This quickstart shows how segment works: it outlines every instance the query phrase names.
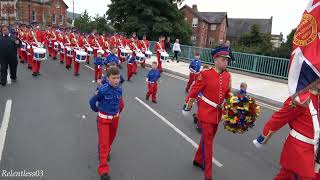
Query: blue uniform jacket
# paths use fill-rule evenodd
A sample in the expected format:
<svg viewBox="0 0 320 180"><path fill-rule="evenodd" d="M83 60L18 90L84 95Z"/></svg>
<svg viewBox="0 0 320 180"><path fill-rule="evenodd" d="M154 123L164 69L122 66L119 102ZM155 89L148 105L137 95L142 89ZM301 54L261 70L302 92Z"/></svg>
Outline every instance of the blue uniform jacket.
<svg viewBox="0 0 320 180"><path fill-rule="evenodd" d="M102 57L97 57L94 62L95 65L98 65L102 66L104 62Z"/></svg>
<svg viewBox="0 0 320 180"><path fill-rule="evenodd" d="M134 64L134 63L136 59L134 56L131 55L127 57L127 60L128 64Z"/></svg>
<svg viewBox="0 0 320 180"><path fill-rule="evenodd" d="M160 71L157 69L151 69L148 74L148 76L147 74L148 82L157 82L160 77L161 77Z"/></svg>
<svg viewBox="0 0 320 180"><path fill-rule="evenodd" d="M110 83L108 83L101 85L98 89L97 94L92 97L89 102L90 104L91 109L96 112L99 112L110 115L116 115L120 110L120 103L122 96L122 88L123 87L119 86L115 88L108 84ZM98 106L97 104L98 102Z"/></svg>
<svg viewBox="0 0 320 180"><path fill-rule="evenodd" d="M194 59L194 61L193 59L189 66L189 69L195 70L193 71L198 73L199 72L200 72L201 67L201 63L200 60L198 60Z"/></svg>
<svg viewBox="0 0 320 180"><path fill-rule="evenodd" d="M112 62L116 63L117 64L119 63L119 59L118 56L117 56L114 54L110 54L106 57L105 64L106 65L107 65Z"/></svg>

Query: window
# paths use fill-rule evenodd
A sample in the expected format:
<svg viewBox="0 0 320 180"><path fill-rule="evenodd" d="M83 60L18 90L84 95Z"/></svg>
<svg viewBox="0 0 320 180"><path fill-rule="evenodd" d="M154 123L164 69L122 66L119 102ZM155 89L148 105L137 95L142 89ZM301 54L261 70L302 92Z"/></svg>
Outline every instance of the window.
<svg viewBox="0 0 320 180"><path fill-rule="evenodd" d="M198 18L193 18L192 25L192 27L198 27Z"/></svg>
<svg viewBox="0 0 320 180"><path fill-rule="evenodd" d="M62 15L60 15L60 24L63 24L64 22L64 16Z"/></svg>
<svg viewBox="0 0 320 180"><path fill-rule="evenodd" d="M32 22L36 22L36 12L34 11L32 11Z"/></svg>
<svg viewBox="0 0 320 180"><path fill-rule="evenodd" d="M191 41L196 41L196 36L191 36Z"/></svg>
<svg viewBox="0 0 320 180"><path fill-rule="evenodd" d="M186 22L188 20L186 16L184 19Z"/></svg>
<svg viewBox="0 0 320 180"><path fill-rule="evenodd" d="M54 13L52 16L52 24L56 24L56 15Z"/></svg>
<svg viewBox="0 0 320 180"><path fill-rule="evenodd" d="M211 30L216 30L217 26L214 24L211 25Z"/></svg>
<svg viewBox="0 0 320 180"><path fill-rule="evenodd" d="M215 39L211 38L209 40L209 45L214 45L215 43L214 44L214 40Z"/></svg>

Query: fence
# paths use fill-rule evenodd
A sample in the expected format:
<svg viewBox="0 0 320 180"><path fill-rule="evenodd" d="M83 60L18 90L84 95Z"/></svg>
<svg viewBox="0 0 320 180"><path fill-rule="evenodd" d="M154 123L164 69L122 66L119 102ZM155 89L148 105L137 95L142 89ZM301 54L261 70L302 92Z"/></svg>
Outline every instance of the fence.
<svg viewBox="0 0 320 180"><path fill-rule="evenodd" d="M229 68L252 73L258 74L284 79L288 79L289 63L289 59L279 58L275 57L271 57L245 53L233 52L236 61L229 64ZM211 49L207 48L203 48L191 46L181 45L181 52L179 56L180 58L191 61L194 57L195 53L200 53L201 57L201 62L209 64L213 64L213 60L211 56ZM154 52L154 46L156 42L150 40L150 50ZM171 55L174 54L171 52L167 52Z"/></svg>

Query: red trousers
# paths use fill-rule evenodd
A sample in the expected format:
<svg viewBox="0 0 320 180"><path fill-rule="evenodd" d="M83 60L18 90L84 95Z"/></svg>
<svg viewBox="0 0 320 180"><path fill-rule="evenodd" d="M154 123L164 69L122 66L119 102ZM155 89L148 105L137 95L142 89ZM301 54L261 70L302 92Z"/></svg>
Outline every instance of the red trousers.
<svg viewBox="0 0 320 180"><path fill-rule="evenodd" d="M152 101L156 101L156 97L157 91L158 86L157 83L152 83L148 82L148 91L146 95L147 98L149 98L151 94L152 98Z"/></svg>
<svg viewBox="0 0 320 180"><path fill-rule="evenodd" d="M54 60L57 58L57 51L53 49L52 50L52 56Z"/></svg>
<svg viewBox="0 0 320 180"><path fill-rule="evenodd" d="M95 64L95 81L97 81L97 80L102 78L102 67L98 68L97 64L96 66Z"/></svg>
<svg viewBox="0 0 320 180"><path fill-rule="evenodd" d="M39 61L33 60L32 68L32 72L35 73L39 73L40 71L41 61Z"/></svg>
<svg viewBox="0 0 320 180"><path fill-rule="evenodd" d="M137 73L138 71L138 64L135 62L133 65L133 73Z"/></svg>
<svg viewBox="0 0 320 180"><path fill-rule="evenodd" d="M302 177L298 175L291 171L287 170L283 168L281 168L278 174L275 176L274 180L320 180L320 174L317 174L317 177L313 178Z"/></svg>
<svg viewBox="0 0 320 180"><path fill-rule="evenodd" d="M157 54L158 68L161 73L163 72L161 58L160 60L160 55L158 52Z"/></svg>
<svg viewBox="0 0 320 180"><path fill-rule="evenodd" d="M134 73L135 67L135 65L133 65L137 63L130 64L128 62L127 67L127 73L128 79L129 81Z"/></svg>
<svg viewBox="0 0 320 180"><path fill-rule="evenodd" d="M64 54L60 53L60 61L63 62L64 62Z"/></svg>
<svg viewBox="0 0 320 180"><path fill-rule="evenodd" d="M118 127L119 119L119 115L118 117L114 117L112 120L108 119L104 119L100 117L99 116L97 120L98 138L98 146L99 160L99 164L98 171L99 175L105 174L110 172L110 168L107 159L111 149L112 143L114 142L116 135Z"/></svg>
<svg viewBox="0 0 320 180"><path fill-rule="evenodd" d="M93 51L93 56L95 60L97 57L97 51L99 50L94 48Z"/></svg>
<svg viewBox="0 0 320 180"><path fill-rule="evenodd" d="M207 123L202 122L202 133L200 143L197 151L193 160L204 166L205 172L205 179L212 179L212 163L213 145L213 141L218 128L218 126L217 124L213 124Z"/></svg>
<svg viewBox="0 0 320 180"><path fill-rule="evenodd" d="M29 55L27 55L28 67L32 67L33 65L33 60L34 54L32 49L29 50Z"/></svg>
<svg viewBox="0 0 320 180"><path fill-rule="evenodd" d="M142 64L141 62L141 67L144 68L145 68L145 60L143 60Z"/></svg>
<svg viewBox="0 0 320 180"><path fill-rule="evenodd" d="M79 73L80 63L74 60L74 72L75 74Z"/></svg>
<svg viewBox="0 0 320 180"><path fill-rule="evenodd" d="M48 47L48 52L49 56L52 56L53 52L53 48L52 47Z"/></svg>
<svg viewBox="0 0 320 180"><path fill-rule="evenodd" d="M21 51L21 56L20 54L21 58L21 62L25 63L26 61L27 63L27 52L25 51Z"/></svg>
<svg viewBox="0 0 320 180"><path fill-rule="evenodd" d="M194 73L190 73L189 76L189 80L185 89L186 91L190 91L189 90L192 84L196 79L198 75L199 74Z"/></svg>

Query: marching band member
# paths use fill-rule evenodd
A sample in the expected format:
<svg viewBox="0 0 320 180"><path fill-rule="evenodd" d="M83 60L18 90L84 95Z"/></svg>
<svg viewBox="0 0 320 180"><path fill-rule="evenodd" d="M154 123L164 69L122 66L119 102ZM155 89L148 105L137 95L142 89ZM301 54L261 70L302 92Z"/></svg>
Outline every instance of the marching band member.
<svg viewBox="0 0 320 180"><path fill-rule="evenodd" d="M201 71L195 83L191 88L190 92L186 98L184 107L183 108L184 115L186 112L191 110L193 104L197 97L199 97L197 117L200 122L201 120L202 129L202 133L200 143L197 151L194 158L193 165L200 168L204 170L205 174L205 180L212 180L212 151L213 141L217 131L219 122L220 122L222 115L222 107L224 102L226 98L230 96L231 88L231 77L230 73L226 71L226 68L230 59L230 51L226 48L222 48L212 51L215 66L210 69Z"/></svg>
<svg viewBox="0 0 320 180"><path fill-rule="evenodd" d="M152 68L149 72L147 76L147 85L148 91L146 95L146 100L149 100L150 94L152 97L152 102L157 104L156 97L158 86L157 82L161 76L161 74L158 68L157 62L153 61L155 62L152 62Z"/></svg>
<svg viewBox="0 0 320 180"><path fill-rule="evenodd" d="M33 59L34 54L33 53L32 45L35 41L34 37L36 37L32 34L34 34L33 29L33 28L30 24L28 27L27 42L28 46L27 44L27 55L28 69L32 69Z"/></svg>
<svg viewBox="0 0 320 180"><path fill-rule="evenodd" d="M116 55L117 53L117 49L118 51L117 47L113 46L111 46L111 50L110 54L106 57L106 59L104 63L106 66L106 72L107 70L110 65L110 63L114 62L115 63L119 66L121 63L121 61L120 61L118 56Z"/></svg>
<svg viewBox="0 0 320 180"><path fill-rule="evenodd" d="M281 167L274 180L320 180L320 175L319 173L320 163L319 136L320 132L319 120L320 98L320 82L318 79L311 87L310 91L303 92L299 95L305 96L307 98L301 102L296 97L289 97L285 102L282 108L277 112L275 112L265 124L261 134L253 143L260 149L270 139L273 134L288 124L291 130L284 143L281 155L280 162Z"/></svg>
<svg viewBox="0 0 320 180"><path fill-rule="evenodd" d="M41 31L39 27L38 26L35 34L33 31L31 32L34 37L34 39L35 41L31 44L35 47L43 47L43 45L45 42L44 38L45 36L44 32ZM32 61L33 59L32 71L33 73L32 74L33 76L37 76L41 74L40 73L41 61L38 61L34 59L33 54L35 53L32 53Z"/></svg>
<svg viewBox="0 0 320 180"><path fill-rule="evenodd" d="M104 60L103 60L101 52L98 52L98 57L96 58L94 62L95 68L95 78L94 82L97 82L102 79L102 72L103 68L102 67L104 63Z"/></svg>
<svg viewBox="0 0 320 180"><path fill-rule="evenodd" d="M97 56L97 51L100 49L102 49L100 44L99 41L100 38L98 33L95 33L94 38L92 38L91 42L91 46L92 46L94 51L93 52L94 60Z"/></svg>
<svg viewBox="0 0 320 180"><path fill-rule="evenodd" d="M61 53L62 45L64 46L65 42L66 44L65 35L65 31L64 29L60 29L60 32L58 36L59 46L59 50L60 54L59 52L60 59L60 63L63 64L64 62L65 53L63 53L65 52Z"/></svg>
<svg viewBox="0 0 320 180"><path fill-rule="evenodd" d="M19 38L23 43L26 43L27 42L27 38L28 32L25 24L22 24L21 27L20 31ZM26 49L22 50L20 47L20 62L24 64L26 61L27 63L27 47L23 47Z"/></svg>
<svg viewBox="0 0 320 180"><path fill-rule="evenodd" d="M144 54L145 54L146 51L149 50L150 47L149 42L146 37L146 35L143 35L143 39L141 40L139 44L140 44L141 49ZM141 64L141 67L144 68L145 68L145 58Z"/></svg>
<svg viewBox="0 0 320 180"><path fill-rule="evenodd" d="M57 28L53 28L53 30L51 32L51 41L52 49L51 47L52 56L53 60L56 60L57 58L57 50L56 50L52 47L54 47L54 44L57 40L58 35Z"/></svg>
<svg viewBox="0 0 320 180"><path fill-rule="evenodd" d="M136 42L135 36L134 38L132 35L131 40L129 44L129 46L131 50L134 57L136 57L136 52L140 52L140 49L137 43ZM136 60L135 63L134 62L132 72L135 74L137 74L138 70L138 66Z"/></svg>
<svg viewBox="0 0 320 180"><path fill-rule="evenodd" d="M136 58L134 53L130 54L127 58L127 77L128 79L126 80L130 81L131 78L134 73L134 67L136 63Z"/></svg>
<svg viewBox="0 0 320 180"><path fill-rule="evenodd" d="M122 96L122 87L119 82L120 80L120 72L117 67L113 67L108 69L107 74L108 83L101 85L98 89L97 93L90 100L90 107L94 112L98 112L97 123L98 128L99 158L99 163L98 172L102 180L109 180L110 178L109 174L110 170L108 162L108 159L113 141L115 139L121 112L124 106ZM111 98L108 99L104 98L107 96Z"/></svg>
<svg viewBox="0 0 320 180"><path fill-rule="evenodd" d="M201 68L200 55L199 53L196 53L195 58L190 64L189 67L190 72L189 76L189 80L185 89L185 92L189 92L190 87L195 80L196 80L197 76L199 73Z"/></svg>
<svg viewBox="0 0 320 180"><path fill-rule="evenodd" d="M76 32L74 37L71 42L72 42L73 46L79 50L81 50L83 47L84 46L83 37L80 36L79 32ZM80 63L76 61L76 51L73 52L74 69L74 76L79 76Z"/></svg>
<svg viewBox="0 0 320 180"><path fill-rule="evenodd" d="M165 51L164 38L165 40L164 36L160 36L159 39L159 40L155 45L155 51L157 56L158 64L158 68L161 73L163 72L161 59L160 58L161 52L164 52Z"/></svg>
<svg viewBox="0 0 320 180"><path fill-rule="evenodd" d="M84 34L84 40L83 38L84 42L85 51L86 51L88 55L86 61L87 64L90 64L90 59L89 50L87 49L91 48L91 46L89 42L90 42L89 37L91 35L87 34Z"/></svg>
<svg viewBox="0 0 320 180"><path fill-rule="evenodd" d="M66 39L66 43L68 43L64 46L70 46L72 48L76 45L74 41L72 43L71 40L75 38L74 34L69 31L68 30L68 34L67 32L65 37ZM72 57L69 57L67 54L67 48L65 48L65 53L66 57L65 55L66 65L66 69L70 69L72 64Z"/></svg>

